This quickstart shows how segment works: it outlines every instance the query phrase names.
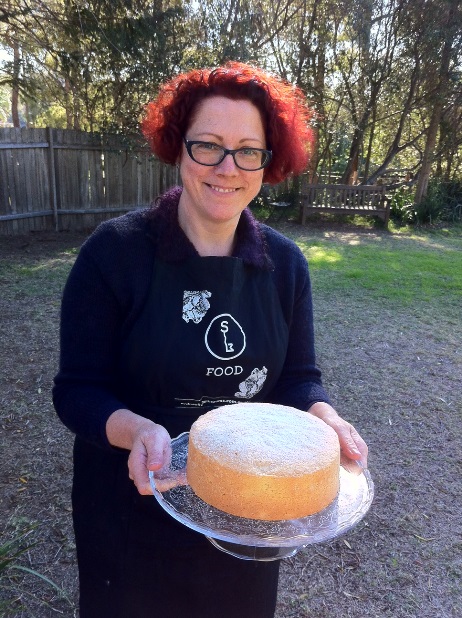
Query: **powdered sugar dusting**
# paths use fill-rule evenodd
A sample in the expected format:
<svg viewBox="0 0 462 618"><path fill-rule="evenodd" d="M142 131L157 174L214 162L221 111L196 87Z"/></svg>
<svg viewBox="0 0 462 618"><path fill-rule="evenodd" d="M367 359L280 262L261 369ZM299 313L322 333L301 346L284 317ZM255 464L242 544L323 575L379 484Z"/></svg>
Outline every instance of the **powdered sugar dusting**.
<svg viewBox="0 0 462 618"><path fill-rule="evenodd" d="M203 454L230 468L238 467L241 472L260 475L295 476L313 472L328 465L333 459L338 458L339 448L338 438L334 430L319 419L308 413L289 407L265 403L241 403L233 405L223 406L200 417L191 427L190 438Z"/></svg>

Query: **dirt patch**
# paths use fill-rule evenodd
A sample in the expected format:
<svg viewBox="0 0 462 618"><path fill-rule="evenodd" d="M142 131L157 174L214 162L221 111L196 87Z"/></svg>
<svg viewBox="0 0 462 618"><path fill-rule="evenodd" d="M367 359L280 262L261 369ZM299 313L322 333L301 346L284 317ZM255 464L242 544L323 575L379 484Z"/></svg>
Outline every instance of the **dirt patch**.
<svg viewBox="0 0 462 618"><path fill-rule="evenodd" d="M370 445L370 468L377 494L368 516L344 537L329 543L308 547L283 562L277 618L365 618L456 618L462 615L461 456L462 365L460 341L460 316L442 302L402 308L385 303L378 306L360 292L339 298L318 289L314 278L318 358L326 384L339 411L356 425ZM11 570L1 581L0 599L13 600L14 616L32 618L55 616L76 617L77 578L70 510L72 436L56 418L49 395L58 360L58 313L63 281L85 236L53 233L0 239L0 291L1 341L0 374L1 432L0 526L3 542L33 527L24 543L36 543L17 562L46 576L64 591L66 598L44 580L21 571ZM389 243L402 242L381 231L342 228L336 232L343 242L364 242L371 235L381 235ZM321 228L308 230L292 225L283 227L287 235L314 238L333 232Z"/></svg>

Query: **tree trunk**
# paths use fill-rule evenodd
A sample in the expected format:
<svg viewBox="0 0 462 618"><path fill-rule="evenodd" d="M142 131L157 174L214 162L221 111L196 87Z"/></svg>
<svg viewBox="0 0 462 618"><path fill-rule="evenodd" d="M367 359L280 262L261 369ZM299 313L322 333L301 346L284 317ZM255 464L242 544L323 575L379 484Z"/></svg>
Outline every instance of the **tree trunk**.
<svg viewBox="0 0 462 618"><path fill-rule="evenodd" d="M425 197L427 193L434 151L436 143L440 117L441 117L442 105L441 103L436 103L433 110L427 135L427 138L423 155L421 168L417 185L415 197L415 204L419 204Z"/></svg>
<svg viewBox="0 0 462 618"><path fill-rule="evenodd" d="M405 126L406 121L410 115L420 75L420 65L419 48L418 41L414 47L415 64L412 71L409 88L409 92L403 105L395 136L382 163L376 171L369 177L365 176L367 184L375 184L377 180L381 175L386 173L388 167L393 160L395 156L413 142L413 141L400 145Z"/></svg>
<svg viewBox="0 0 462 618"><path fill-rule="evenodd" d="M369 115L368 111L363 117L359 127L356 128L353 137L352 143L350 149L347 165L343 173L341 181L342 184L353 184L358 175L358 170L359 156L362 145L364 134L364 126L366 125Z"/></svg>
<svg viewBox="0 0 462 618"><path fill-rule="evenodd" d="M375 107L373 113L369 136L368 143L366 158L364 168L363 181L366 181L369 175L370 164L372 155L373 140L374 140L376 122L377 112Z"/></svg>
<svg viewBox="0 0 462 618"><path fill-rule="evenodd" d="M13 80L12 85L11 108L13 126L16 128L20 128L19 107L19 90L20 68L20 53L19 44L14 40L13 49Z"/></svg>
<svg viewBox="0 0 462 618"><path fill-rule="evenodd" d="M66 127L68 130L73 128L73 115L72 110L71 93L71 89L69 80L66 76L64 88L65 92L65 99L66 121Z"/></svg>
<svg viewBox="0 0 462 618"><path fill-rule="evenodd" d="M449 81L449 70L452 48L455 34L452 27L459 0L452 0L449 9L444 29L446 33L441 59L438 82L435 94L435 99L428 129L426 142L414 200L416 205L421 203L427 194L428 186L435 150L440 122L442 117L443 107Z"/></svg>

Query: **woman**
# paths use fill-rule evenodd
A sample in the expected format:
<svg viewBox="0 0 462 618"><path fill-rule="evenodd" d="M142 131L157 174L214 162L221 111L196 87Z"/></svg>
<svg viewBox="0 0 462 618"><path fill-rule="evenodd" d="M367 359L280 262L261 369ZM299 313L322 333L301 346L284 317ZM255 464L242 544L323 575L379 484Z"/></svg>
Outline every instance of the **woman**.
<svg viewBox="0 0 462 618"><path fill-rule="evenodd" d="M81 617L266 618L275 614L279 562L245 562L216 550L205 537L186 528L163 512L151 495L148 471L160 471L168 462L171 438L188 429L198 416L215 407L244 400L279 403L300 408L323 419L338 432L343 456L366 464L367 447L351 425L341 419L329 403L315 364L310 283L305 259L293 243L271 229L256 222L247 207L260 190L263 181L274 183L305 168L310 144L309 113L300 92L260 70L238 63L228 63L225 67L182 74L165 85L148 109L142 127L154 153L167 163L178 163L183 185L158 198L154 207L106 222L84 243L65 288L62 310L60 370L55 381L54 404L62 420L76 435L74 454L73 514L79 567Z"/></svg>

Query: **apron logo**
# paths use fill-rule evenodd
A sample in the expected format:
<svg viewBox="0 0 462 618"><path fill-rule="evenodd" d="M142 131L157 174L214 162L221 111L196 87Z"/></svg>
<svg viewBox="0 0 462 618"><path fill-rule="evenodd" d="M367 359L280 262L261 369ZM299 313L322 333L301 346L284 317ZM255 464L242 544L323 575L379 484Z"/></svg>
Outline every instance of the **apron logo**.
<svg viewBox="0 0 462 618"><path fill-rule="evenodd" d="M250 399L259 392L262 388L265 381L267 377L267 368L264 366L261 370L257 368L253 370L248 378L244 381L239 384L239 391L235 393L236 397L244 399Z"/></svg>
<svg viewBox="0 0 462 618"><path fill-rule="evenodd" d="M213 376L219 377L225 375L225 376L236 375L240 375L243 371L243 367L239 365L234 366L230 365L225 367L208 367L206 372L206 376L215 375Z"/></svg>
<svg viewBox="0 0 462 618"><path fill-rule="evenodd" d="M215 357L221 360L230 360L236 358L241 355L246 346L246 336L240 324L229 314L220 314L213 319L207 329L205 336L205 344L208 351Z"/></svg>
<svg viewBox="0 0 462 618"><path fill-rule="evenodd" d="M210 304L207 299L212 295L209 291L204 290L202 291L184 291L183 298L183 313L182 317L188 324L191 319L196 325L200 322L210 307Z"/></svg>

